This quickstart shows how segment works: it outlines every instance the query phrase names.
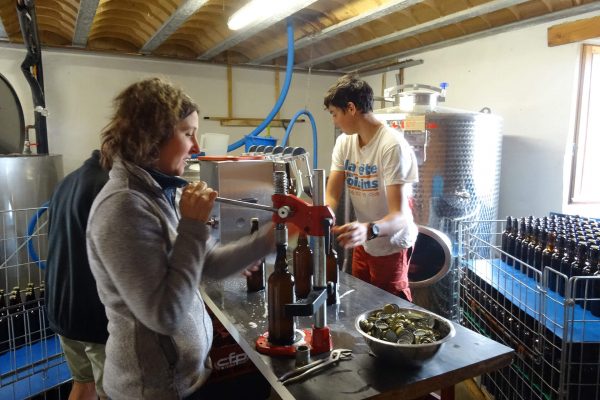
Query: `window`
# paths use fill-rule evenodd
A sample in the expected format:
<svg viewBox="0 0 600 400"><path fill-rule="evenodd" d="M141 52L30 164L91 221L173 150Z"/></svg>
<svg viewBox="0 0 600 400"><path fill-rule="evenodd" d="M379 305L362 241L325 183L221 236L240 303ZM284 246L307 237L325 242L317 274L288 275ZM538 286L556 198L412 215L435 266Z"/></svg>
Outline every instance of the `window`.
<svg viewBox="0 0 600 400"><path fill-rule="evenodd" d="M583 45L579 91L578 114L575 135L569 202L571 204L600 204L600 182L598 175L600 168L600 111L600 62L600 46L594 45Z"/></svg>

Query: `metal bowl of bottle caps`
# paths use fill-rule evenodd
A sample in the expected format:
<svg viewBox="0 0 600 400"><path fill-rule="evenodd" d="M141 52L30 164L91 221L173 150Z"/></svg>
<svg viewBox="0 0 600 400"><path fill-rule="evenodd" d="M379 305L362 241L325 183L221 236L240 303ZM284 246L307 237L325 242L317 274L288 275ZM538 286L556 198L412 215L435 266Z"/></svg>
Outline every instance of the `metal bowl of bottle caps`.
<svg viewBox="0 0 600 400"><path fill-rule="evenodd" d="M420 365L434 356L445 342L455 336L455 329L450 321L428 311L401 307L396 304L386 304L381 308L364 312L355 319L355 328L363 337L373 354L379 359L399 365Z"/></svg>

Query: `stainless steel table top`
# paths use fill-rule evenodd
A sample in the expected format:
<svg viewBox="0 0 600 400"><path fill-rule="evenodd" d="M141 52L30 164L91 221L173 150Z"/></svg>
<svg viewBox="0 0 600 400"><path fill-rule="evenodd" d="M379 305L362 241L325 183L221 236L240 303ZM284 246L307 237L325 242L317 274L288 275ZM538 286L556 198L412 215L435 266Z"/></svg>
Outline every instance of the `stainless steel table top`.
<svg viewBox="0 0 600 400"><path fill-rule="evenodd" d="M353 350L354 357L303 381L284 387L276 378L294 368L294 358L266 356L255 351L255 340L268 330L266 290L247 294L245 278L241 275L221 281L205 280L201 286L202 295L207 305L226 328L269 382L282 399L352 399L381 398L412 399L443 388L449 387L459 382L509 365L514 354L512 349L456 324L456 336L443 345L435 357L420 367L391 366L369 354L369 348L354 327L355 317L365 311L380 307L384 304L393 302L403 306L418 307L395 296L340 271L340 290L341 304L327 307L327 319L331 332L334 348L345 348ZM298 317L297 328L310 328L312 321L311 317ZM312 356L312 360L328 356L324 354L319 356Z"/></svg>

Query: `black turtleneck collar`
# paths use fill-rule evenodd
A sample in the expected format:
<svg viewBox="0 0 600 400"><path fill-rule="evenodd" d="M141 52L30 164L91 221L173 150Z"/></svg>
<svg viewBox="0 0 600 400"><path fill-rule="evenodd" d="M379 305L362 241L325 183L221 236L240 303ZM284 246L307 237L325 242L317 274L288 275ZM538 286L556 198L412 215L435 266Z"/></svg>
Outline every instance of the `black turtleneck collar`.
<svg viewBox="0 0 600 400"><path fill-rule="evenodd" d="M186 180L176 176L171 176L163 173L155 169L148 168L144 170L146 170L153 178L159 185L167 198L173 207L175 208L175 196L177 188L185 187L188 183Z"/></svg>

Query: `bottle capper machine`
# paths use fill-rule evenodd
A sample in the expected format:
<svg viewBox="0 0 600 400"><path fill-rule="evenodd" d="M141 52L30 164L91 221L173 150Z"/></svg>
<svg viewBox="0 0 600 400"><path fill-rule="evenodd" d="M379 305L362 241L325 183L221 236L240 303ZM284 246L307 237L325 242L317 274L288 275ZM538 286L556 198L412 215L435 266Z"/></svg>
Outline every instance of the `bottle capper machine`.
<svg viewBox="0 0 600 400"><path fill-rule="evenodd" d="M246 155L263 155L274 162L272 206L218 197L216 201L236 206L269 211L273 212L272 221L277 225L290 223L314 238L313 259L314 270L313 288L307 299L294 303L285 305L285 313L289 316L313 316L313 325L309 328L300 328L301 333L293 344L282 346L272 344L268 340L268 333L261 335L256 341L257 351L270 355L295 355L297 345L308 345L313 355L330 351L332 347L331 335L327 323L327 315L326 302L328 291L334 290L332 285L328 285L326 277L326 256L329 245L330 231L334 223L334 215L331 209L325 205L325 177L324 170L317 169L310 172L308 161L308 154L303 148L292 148L252 146ZM290 168L294 170L296 178L294 184L297 195L288 193ZM302 190L312 198L312 205L298 197ZM281 240L287 240L279 235L275 236Z"/></svg>

